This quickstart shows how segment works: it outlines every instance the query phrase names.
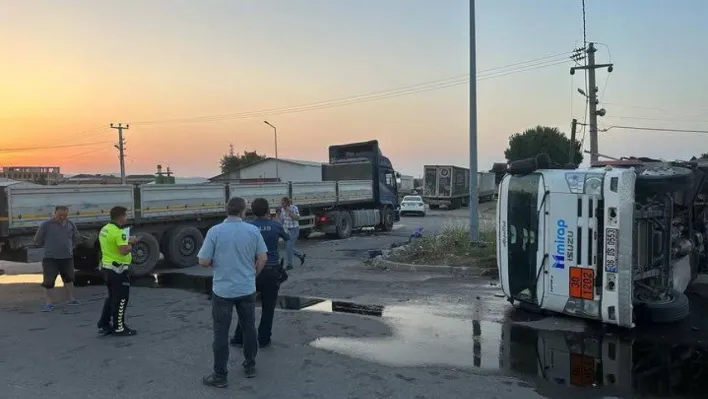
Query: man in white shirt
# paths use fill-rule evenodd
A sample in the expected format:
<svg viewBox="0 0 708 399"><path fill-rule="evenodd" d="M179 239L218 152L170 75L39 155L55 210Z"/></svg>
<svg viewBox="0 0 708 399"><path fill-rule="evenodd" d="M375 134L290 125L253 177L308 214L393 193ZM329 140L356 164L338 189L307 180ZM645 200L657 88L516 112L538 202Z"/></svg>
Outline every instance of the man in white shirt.
<svg viewBox="0 0 708 399"><path fill-rule="evenodd" d="M284 197L281 202L281 207L278 213L278 218L283 227L289 232L290 239L286 241L286 258L285 256L286 269L289 270L293 268L293 257L298 256L301 266L305 262L306 254L302 253L295 248L295 244L299 236L299 222L300 216L298 208L291 201L289 197Z"/></svg>

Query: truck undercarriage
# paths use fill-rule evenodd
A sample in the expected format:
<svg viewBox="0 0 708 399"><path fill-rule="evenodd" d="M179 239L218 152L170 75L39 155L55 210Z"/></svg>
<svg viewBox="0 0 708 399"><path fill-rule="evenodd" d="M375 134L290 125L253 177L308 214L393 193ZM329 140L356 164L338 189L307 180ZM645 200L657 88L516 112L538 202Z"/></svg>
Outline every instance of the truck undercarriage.
<svg viewBox="0 0 708 399"><path fill-rule="evenodd" d="M691 161L687 162L662 163L651 160L637 167L637 182L635 204L634 240L632 254L635 303L640 306L639 311L655 322L668 322L682 319L688 315L688 302L683 293L689 284L697 278L698 274L706 272L706 227L708 223L708 213L706 209L708 162Z"/></svg>

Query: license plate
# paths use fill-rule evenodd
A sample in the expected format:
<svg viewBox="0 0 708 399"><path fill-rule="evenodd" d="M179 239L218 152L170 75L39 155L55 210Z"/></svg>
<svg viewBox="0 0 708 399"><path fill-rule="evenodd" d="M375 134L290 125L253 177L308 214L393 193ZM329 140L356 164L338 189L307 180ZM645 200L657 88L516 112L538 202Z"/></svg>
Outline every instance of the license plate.
<svg viewBox="0 0 708 399"><path fill-rule="evenodd" d="M569 293L571 297L589 300L594 300L594 272L592 269L576 267L570 267L569 270L570 275L569 284Z"/></svg>
<svg viewBox="0 0 708 399"><path fill-rule="evenodd" d="M593 384L595 379L595 359L588 356L577 354L570 354L570 376L571 384L578 387L585 387Z"/></svg>
<svg viewBox="0 0 708 399"><path fill-rule="evenodd" d="M604 263L605 271L615 273L617 272L618 244L618 229L614 228L608 228L605 232L605 240Z"/></svg>

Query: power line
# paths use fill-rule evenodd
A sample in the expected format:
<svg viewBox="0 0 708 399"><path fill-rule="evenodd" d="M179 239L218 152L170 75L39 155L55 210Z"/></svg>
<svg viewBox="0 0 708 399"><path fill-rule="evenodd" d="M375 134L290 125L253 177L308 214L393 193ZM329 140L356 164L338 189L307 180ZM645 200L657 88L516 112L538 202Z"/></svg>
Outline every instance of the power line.
<svg viewBox="0 0 708 399"><path fill-rule="evenodd" d="M606 132L612 129L640 130L653 131L667 132L690 133L708 134L708 130L700 130L680 129L658 128L646 127L636 126L632 126L614 125L607 128L600 130Z"/></svg>
<svg viewBox="0 0 708 399"><path fill-rule="evenodd" d="M325 109L360 103L381 100L462 85L469 83L470 79L469 74L465 74L393 89L323 101L287 107L267 109L237 113L197 117L181 118L132 122L133 125L145 126L163 124L175 124L219 121L224 120L243 119L302 112ZM526 72L569 62L567 58L557 59L571 53L567 52L528 61L509 65L506 70L501 67L481 72L477 77L478 81L496 78L518 73Z"/></svg>
<svg viewBox="0 0 708 399"><path fill-rule="evenodd" d="M36 147L31 147L9 148L0 148L0 152L19 152L40 150L62 148L66 148L81 147L95 145L106 144L111 142L94 142L92 143L71 144L65 145L46 146Z"/></svg>
<svg viewBox="0 0 708 399"><path fill-rule="evenodd" d="M679 115L704 116L708 113L708 109L700 110L689 110L689 112L686 112L671 110L665 108L651 107L626 104L610 102L604 102L604 104L613 105L619 107L638 109L652 111L658 111L666 113L674 114Z"/></svg>
<svg viewBox="0 0 708 399"><path fill-rule="evenodd" d="M93 128L85 130L79 133L63 138L63 140L70 141L76 139L81 138L87 135L89 136L93 136L106 132L111 129L105 126L98 126Z"/></svg>
<svg viewBox="0 0 708 399"><path fill-rule="evenodd" d="M604 118L618 119L641 120L659 121L668 122L692 123L708 124L708 121L697 121L681 119L654 118L647 117L643 117L623 116L605 115Z"/></svg>

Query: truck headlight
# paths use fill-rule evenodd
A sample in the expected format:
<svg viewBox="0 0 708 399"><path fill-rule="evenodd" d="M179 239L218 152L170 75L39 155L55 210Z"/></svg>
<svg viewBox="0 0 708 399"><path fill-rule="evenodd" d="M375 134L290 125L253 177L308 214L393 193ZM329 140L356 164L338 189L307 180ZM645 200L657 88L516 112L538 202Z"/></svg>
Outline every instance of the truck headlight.
<svg viewBox="0 0 708 399"><path fill-rule="evenodd" d="M585 183L584 190L585 194L594 195L598 195L598 196L602 194L602 176L600 175L588 174L585 179Z"/></svg>
<svg viewBox="0 0 708 399"><path fill-rule="evenodd" d="M574 172L566 173L565 178L571 193L578 194L601 195L602 191L602 175L598 174L590 174Z"/></svg>
<svg viewBox="0 0 708 399"><path fill-rule="evenodd" d="M566 173L565 177L569 188L570 192L576 194L582 194L584 189L585 173Z"/></svg>

